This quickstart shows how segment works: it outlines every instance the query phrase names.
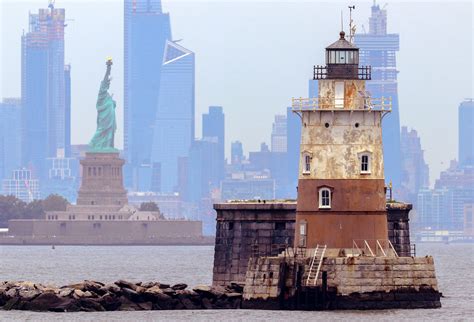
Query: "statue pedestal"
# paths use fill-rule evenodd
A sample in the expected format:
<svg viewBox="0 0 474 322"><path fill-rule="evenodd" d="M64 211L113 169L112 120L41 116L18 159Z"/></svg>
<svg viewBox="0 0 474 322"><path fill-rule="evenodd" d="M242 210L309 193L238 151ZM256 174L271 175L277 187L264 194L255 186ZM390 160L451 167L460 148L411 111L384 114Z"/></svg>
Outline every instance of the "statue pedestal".
<svg viewBox="0 0 474 322"><path fill-rule="evenodd" d="M85 158L80 161L82 169L82 179L81 186L78 192L77 205L115 205L120 206L128 204L127 193L123 185L123 179L122 168L125 162L124 160L120 158L118 153L114 152L109 153L99 152L87 152Z"/></svg>

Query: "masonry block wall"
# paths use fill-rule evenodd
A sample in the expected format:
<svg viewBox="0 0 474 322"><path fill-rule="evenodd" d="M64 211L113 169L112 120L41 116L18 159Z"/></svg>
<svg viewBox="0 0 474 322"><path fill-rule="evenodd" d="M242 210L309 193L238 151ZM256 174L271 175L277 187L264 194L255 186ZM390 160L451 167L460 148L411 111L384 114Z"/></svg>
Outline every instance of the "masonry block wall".
<svg viewBox="0 0 474 322"><path fill-rule="evenodd" d="M412 208L412 205L403 203L395 202L388 202L387 205L388 237L400 257L407 257L411 256L410 234L409 225L409 213Z"/></svg>
<svg viewBox="0 0 474 322"><path fill-rule="evenodd" d="M438 287L435 272L434 262L432 257L428 256L426 257L351 257L328 258L324 259L321 271L328 271L328 287L337 287L337 293L340 295L349 295L353 293L388 292L401 289L412 288L417 292L422 288L429 288L438 292Z"/></svg>
<svg viewBox="0 0 474 322"><path fill-rule="evenodd" d="M331 294L326 299L326 304L322 306L327 309L379 309L402 308L437 308L441 305L434 265L433 257L329 257L324 259L321 271L327 273L327 287ZM245 308L259 307L261 308L278 309L283 307L295 309L303 307L300 301L293 301L297 298L304 298L310 288L321 288L321 275L316 286L302 287L293 279L297 274L293 271L285 271L285 268L296 268L293 258L280 256L278 257L263 257L250 260L246 278L243 299ZM307 262L303 273L302 284L306 280L308 264Z"/></svg>
<svg viewBox="0 0 474 322"><path fill-rule="evenodd" d="M296 202L265 202L265 203L251 202L225 203L213 205L217 215L217 223L213 275L213 285L227 285L231 282L244 283L249 259L250 257L275 256L293 244L294 238Z"/></svg>

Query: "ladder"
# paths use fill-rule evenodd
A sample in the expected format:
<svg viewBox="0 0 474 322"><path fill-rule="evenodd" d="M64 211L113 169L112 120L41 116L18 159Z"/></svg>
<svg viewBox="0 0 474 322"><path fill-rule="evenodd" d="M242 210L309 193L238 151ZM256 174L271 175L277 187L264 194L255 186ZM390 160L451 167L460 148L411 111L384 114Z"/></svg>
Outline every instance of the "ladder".
<svg viewBox="0 0 474 322"><path fill-rule="evenodd" d="M324 256L327 246L328 245L321 245L321 246L318 244L314 251L309 270L306 282L306 286L316 286L317 284L319 274Z"/></svg>

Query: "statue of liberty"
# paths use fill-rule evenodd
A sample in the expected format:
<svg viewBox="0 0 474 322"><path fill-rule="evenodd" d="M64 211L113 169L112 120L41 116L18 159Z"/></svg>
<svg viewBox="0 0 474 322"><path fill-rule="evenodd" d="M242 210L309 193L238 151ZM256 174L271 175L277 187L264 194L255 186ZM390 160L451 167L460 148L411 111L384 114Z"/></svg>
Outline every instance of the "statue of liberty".
<svg viewBox="0 0 474 322"><path fill-rule="evenodd" d="M97 113L97 128L95 133L89 144L89 148L91 152L118 152L118 150L114 148L114 136L116 129L116 122L115 113L116 103L108 92L111 80L110 76L112 63L112 59L108 58L106 63L107 69L103 80L102 80L96 105Z"/></svg>

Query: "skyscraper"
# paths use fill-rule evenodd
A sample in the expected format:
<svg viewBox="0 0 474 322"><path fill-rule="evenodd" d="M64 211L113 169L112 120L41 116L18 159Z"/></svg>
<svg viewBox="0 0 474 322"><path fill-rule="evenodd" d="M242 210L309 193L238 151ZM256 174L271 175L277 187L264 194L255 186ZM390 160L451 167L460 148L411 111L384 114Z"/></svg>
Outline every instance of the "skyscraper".
<svg viewBox="0 0 474 322"><path fill-rule="evenodd" d="M219 142L217 137L206 137L200 140L195 140L191 146L188 161L188 186L187 190L189 195L189 201L194 202L198 202L203 198L209 198L212 190L220 187L220 181L223 180L219 177L220 173L218 166L220 162L220 149Z"/></svg>
<svg viewBox="0 0 474 322"><path fill-rule="evenodd" d="M176 191L178 180L178 158L187 156L192 142L194 139L194 127L195 105L194 99L195 89L195 58L193 52L171 41L166 42L162 67L161 68L161 82L158 99L158 108L154 124L152 147L152 162L161 164L161 192L168 193ZM143 147L144 142L140 142L140 147Z"/></svg>
<svg viewBox="0 0 474 322"><path fill-rule="evenodd" d="M12 98L8 99L4 99L0 104L0 180L11 177L12 171L20 166L21 162L21 142L20 138L21 132L21 100Z"/></svg>
<svg viewBox="0 0 474 322"><path fill-rule="evenodd" d="M384 176L387 181L392 181L395 189L399 189L401 181L401 167L400 128L398 98L396 61L396 53L399 49L399 34L387 34L387 12L374 3L371 9L372 14L369 20L369 32L365 34L355 34L355 43L360 49L360 65L367 65L372 67L372 79L366 83L366 89L372 97L391 97L392 101L392 112L383 119L383 147L385 166Z"/></svg>
<svg viewBox="0 0 474 322"><path fill-rule="evenodd" d="M160 0L124 0L124 146L126 159L128 163L125 180L127 185L135 189L139 188L139 166L150 168L151 158L151 149L154 135L153 127L157 114L164 55L166 41L171 39L171 31L169 14L163 13Z"/></svg>
<svg viewBox="0 0 474 322"><path fill-rule="evenodd" d="M271 141L271 152L282 152L287 153L287 115L275 115L275 120L272 126Z"/></svg>
<svg viewBox="0 0 474 322"><path fill-rule="evenodd" d="M287 143L288 165L288 169L287 171L288 175L289 193L288 197L292 198L296 198L296 188L298 184L299 154L300 156L299 147L301 139L301 121L298 115L292 112L292 108L288 106L287 111ZM313 97L310 90L310 96L308 97Z"/></svg>
<svg viewBox="0 0 474 322"><path fill-rule="evenodd" d="M429 187L429 168L424 159L424 152L422 149L420 139L416 130L412 129L409 131L404 125L401 129L401 144L402 152L401 156L402 162L401 195L405 201L412 203L416 203L418 193L420 189Z"/></svg>
<svg viewBox="0 0 474 322"><path fill-rule="evenodd" d="M7 195L12 195L26 202L30 202L34 200L40 199L39 181L32 176L31 171L24 168L20 169L13 170L9 178L3 179L2 184L2 194Z"/></svg>
<svg viewBox="0 0 474 322"><path fill-rule="evenodd" d="M46 158L55 156L59 149L66 149L66 142L68 137L66 115L66 83L64 59L64 34L65 10L56 8L51 3L48 9L39 9L38 14L29 14L29 31L22 36L22 81L23 121L22 150L23 164L33 170L34 175L41 177L48 176L45 170Z"/></svg>
<svg viewBox="0 0 474 322"><path fill-rule="evenodd" d="M239 164L243 161L244 157L243 150L243 146L241 142L240 141L236 141L231 143L231 164Z"/></svg>
<svg viewBox="0 0 474 322"><path fill-rule="evenodd" d="M65 77L65 133L65 149L64 147L66 157L71 157L71 65L65 65L65 71L64 69Z"/></svg>
<svg viewBox="0 0 474 322"><path fill-rule="evenodd" d="M202 136L203 140L210 138L216 138L217 140L218 148L217 163L215 164L218 175L218 180L223 180L224 178L225 147L225 116L223 112L223 108L220 106L209 106L209 111L207 114L203 114L202 119Z"/></svg>
<svg viewBox="0 0 474 322"><path fill-rule="evenodd" d="M461 167L466 166L474 166L474 103L472 97L471 99L467 99L459 105L458 113L459 127L459 162Z"/></svg>

